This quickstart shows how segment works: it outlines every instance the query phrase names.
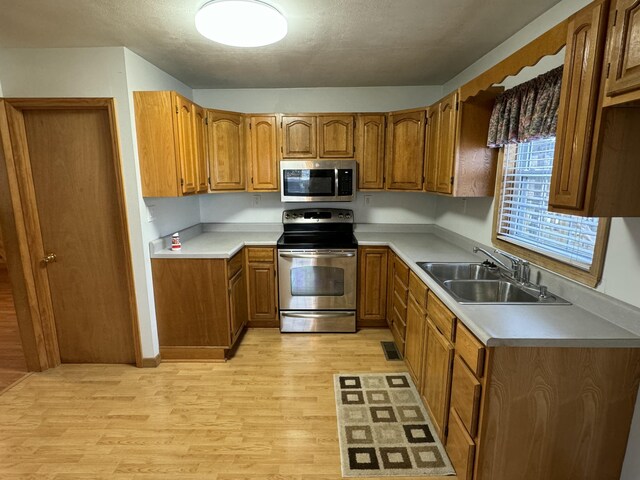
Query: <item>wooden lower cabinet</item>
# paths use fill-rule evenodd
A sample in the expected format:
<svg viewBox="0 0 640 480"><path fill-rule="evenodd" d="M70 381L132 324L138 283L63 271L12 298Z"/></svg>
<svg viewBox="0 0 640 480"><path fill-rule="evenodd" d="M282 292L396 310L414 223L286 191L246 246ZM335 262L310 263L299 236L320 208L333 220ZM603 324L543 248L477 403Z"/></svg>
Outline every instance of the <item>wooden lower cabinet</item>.
<svg viewBox="0 0 640 480"><path fill-rule="evenodd" d="M389 251L387 247L361 247L359 251L358 266L358 285L359 291L358 298L357 321L358 327L382 327L387 325L387 276Z"/></svg>
<svg viewBox="0 0 640 480"><path fill-rule="evenodd" d="M174 259L152 258L152 268L157 322L161 356L163 360L221 360L227 358L247 321L247 295L242 256L240 253L230 260L218 259Z"/></svg>
<svg viewBox="0 0 640 480"><path fill-rule="evenodd" d="M446 441L446 430L449 408L452 368L454 348L450 341L439 331L428 316L426 323L428 332L426 336L425 361L421 393L422 398L429 413L437 434L442 441Z"/></svg>
<svg viewBox="0 0 640 480"><path fill-rule="evenodd" d="M278 304L276 258L275 248L265 248L245 247L247 263L248 313L248 326L253 327L278 327Z"/></svg>
<svg viewBox="0 0 640 480"><path fill-rule="evenodd" d="M410 373L418 390L420 390L422 383L422 376L424 331L426 328L426 311L418 302L410 292L408 298L406 324L405 347L405 361L408 367Z"/></svg>
<svg viewBox="0 0 640 480"><path fill-rule="evenodd" d="M476 445L466 430L456 411L452 408L449 416L448 433L446 448L448 454L456 472L457 479L462 480L471 480L473 477L473 470ZM518 478L526 478L526 476Z"/></svg>

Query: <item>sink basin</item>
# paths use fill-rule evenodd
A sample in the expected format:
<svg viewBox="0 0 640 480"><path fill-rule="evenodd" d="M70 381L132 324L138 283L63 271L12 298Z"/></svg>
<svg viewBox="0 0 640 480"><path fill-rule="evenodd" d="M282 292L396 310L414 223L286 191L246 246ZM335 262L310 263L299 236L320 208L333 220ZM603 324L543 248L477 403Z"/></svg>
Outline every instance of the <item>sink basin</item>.
<svg viewBox="0 0 640 480"><path fill-rule="evenodd" d="M437 279L443 282L449 280L470 280L499 279L499 274L497 270L492 270L479 263L437 263L423 262L418 264L422 269Z"/></svg>
<svg viewBox="0 0 640 480"><path fill-rule="evenodd" d="M440 285L458 302L464 304L504 304L571 305L567 301L555 295L549 294L541 299L534 285L524 286L503 275L496 269L487 267L480 263L462 263L452 262L448 263L418 262L419 266Z"/></svg>
<svg viewBox="0 0 640 480"><path fill-rule="evenodd" d="M504 280L449 280L442 283L453 295L458 297L459 303L539 303L539 298L528 293L514 284Z"/></svg>

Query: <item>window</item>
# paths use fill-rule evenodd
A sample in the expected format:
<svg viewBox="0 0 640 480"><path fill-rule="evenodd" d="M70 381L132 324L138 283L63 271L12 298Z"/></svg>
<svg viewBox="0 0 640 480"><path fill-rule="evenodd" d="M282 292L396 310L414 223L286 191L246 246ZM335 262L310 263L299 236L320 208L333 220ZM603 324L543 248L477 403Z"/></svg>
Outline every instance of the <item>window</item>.
<svg viewBox="0 0 640 480"><path fill-rule="evenodd" d="M593 286L597 283L601 272L602 254L608 223L605 219L582 217L549 212L548 205L555 144L554 137L529 142L505 145L503 151L499 181L500 187L495 220L494 241L499 247L569 277Z"/></svg>

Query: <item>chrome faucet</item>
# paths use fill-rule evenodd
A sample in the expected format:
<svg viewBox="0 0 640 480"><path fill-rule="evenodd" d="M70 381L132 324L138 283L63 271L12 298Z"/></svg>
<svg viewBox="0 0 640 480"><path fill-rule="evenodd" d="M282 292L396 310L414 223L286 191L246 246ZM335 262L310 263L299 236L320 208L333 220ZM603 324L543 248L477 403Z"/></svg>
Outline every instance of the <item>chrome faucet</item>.
<svg viewBox="0 0 640 480"><path fill-rule="evenodd" d="M522 284L528 284L530 277L530 263L527 261L503 251L496 249L495 248L494 253L498 253L511 261L511 267L508 266L502 261L486 250L477 246L472 249L474 253L482 252L484 254L500 266L504 270L508 271L511 275L513 279Z"/></svg>

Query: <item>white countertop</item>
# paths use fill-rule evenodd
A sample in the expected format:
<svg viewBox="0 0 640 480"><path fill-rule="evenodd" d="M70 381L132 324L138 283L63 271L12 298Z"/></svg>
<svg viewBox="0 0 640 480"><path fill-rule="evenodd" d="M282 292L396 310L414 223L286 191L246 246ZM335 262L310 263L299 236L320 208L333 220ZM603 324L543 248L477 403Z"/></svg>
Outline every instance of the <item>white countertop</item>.
<svg viewBox="0 0 640 480"><path fill-rule="evenodd" d="M433 233L399 233L360 231L357 227L355 234L360 246L377 245L388 245L409 267L486 346L509 346L600 347L640 347L640 336L618 326L575 305L479 305L459 304L436 282L418 266L416 262L462 262L480 260L472 253ZM151 258L229 258L245 246L275 246L281 231L250 231L246 225L237 231L195 231L183 241L182 249L176 252L166 249L167 239L158 239L151 243Z"/></svg>

